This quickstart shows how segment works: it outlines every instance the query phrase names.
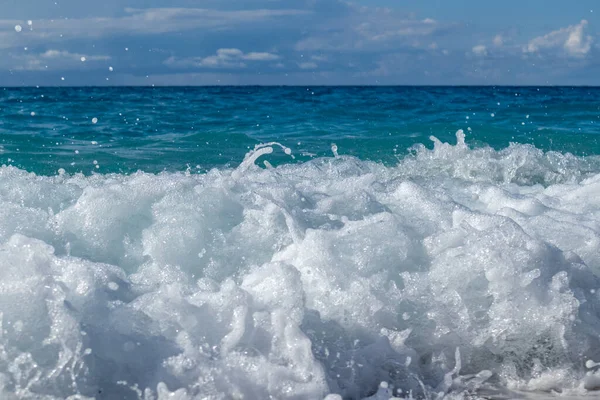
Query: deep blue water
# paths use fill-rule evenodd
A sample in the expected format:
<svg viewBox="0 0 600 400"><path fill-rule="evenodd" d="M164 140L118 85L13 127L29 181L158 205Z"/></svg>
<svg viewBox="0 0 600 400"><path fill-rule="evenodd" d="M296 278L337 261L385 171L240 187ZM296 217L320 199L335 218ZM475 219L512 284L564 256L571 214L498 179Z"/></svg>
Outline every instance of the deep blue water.
<svg viewBox="0 0 600 400"><path fill-rule="evenodd" d="M429 136L433 135L444 141L453 140L456 129L464 129L470 146L489 146L498 149L508 146L510 142L529 143L541 149L585 155L600 154L600 88L528 87L221 87L168 88L5 88L0 91L0 135L3 151L0 155L0 162L38 173L54 175L59 167L69 172L132 172L139 170L151 172L184 170L190 168L203 171L210 167L239 164L248 150L258 143L276 141L292 149L296 161L279 151L269 157L272 163L304 161L316 156L330 156L332 142L337 145L341 154L392 164L407 153L408 148L417 143L429 144Z"/></svg>

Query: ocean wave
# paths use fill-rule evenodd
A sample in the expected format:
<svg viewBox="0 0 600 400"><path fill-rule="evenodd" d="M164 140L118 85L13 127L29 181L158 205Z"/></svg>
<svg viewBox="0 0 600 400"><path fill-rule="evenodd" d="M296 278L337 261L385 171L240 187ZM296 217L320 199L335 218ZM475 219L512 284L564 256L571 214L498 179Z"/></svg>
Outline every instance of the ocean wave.
<svg viewBox="0 0 600 400"><path fill-rule="evenodd" d="M580 393L600 387L600 373L595 373L600 356L600 159L541 151L532 146L515 144L503 150L468 147L460 130L456 146L435 140L432 151L420 145L393 167L341 156L262 169L253 164L259 156L273 152L272 146L258 148L236 169L214 169L206 173L112 174L39 176L13 167L0 167L0 397L42 399L84 398L179 399L277 398L286 399L412 397L435 398L516 391L558 391Z"/></svg>

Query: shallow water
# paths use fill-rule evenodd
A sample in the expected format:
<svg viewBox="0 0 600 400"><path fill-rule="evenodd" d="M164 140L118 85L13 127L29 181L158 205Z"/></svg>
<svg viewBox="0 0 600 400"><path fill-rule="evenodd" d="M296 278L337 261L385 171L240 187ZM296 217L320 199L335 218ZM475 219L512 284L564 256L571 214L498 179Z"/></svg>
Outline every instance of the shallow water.
<svg viewBox="0 0 600 400"><path fill-rule="evenodd" d="M530 144L512 144L500 149L469 143L470 132L458 131L450 144L432 137L432 145L416 145L408 155L384 162L346 155L338 142L338 155L303 159L289 143L273 144L252 151L233 167L207 168L207 172L180 171L120 173L60 173L44 175L43 163L29 165L29 169L6 165L0 168L0 398L61 399L65 398L186 399L246 399L389 398L529 398L598 396L591 390L600 387L600 342L600 156L543 150Z"/></svg>

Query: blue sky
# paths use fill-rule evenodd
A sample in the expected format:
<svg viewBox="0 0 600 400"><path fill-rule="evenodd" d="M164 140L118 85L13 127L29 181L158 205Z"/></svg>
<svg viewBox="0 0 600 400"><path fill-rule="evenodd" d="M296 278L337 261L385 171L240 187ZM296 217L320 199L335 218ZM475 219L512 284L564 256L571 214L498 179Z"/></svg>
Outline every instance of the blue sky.
<svg viewBox="0 0 600 400"><path fill-rule="evenodd" d="M0 86L40 85L174 85L273 84L302 85L337 84L600 85L600 3L596 0L506 0L502 1L448 0L284 0L1 0L0 5Z"/></svg>

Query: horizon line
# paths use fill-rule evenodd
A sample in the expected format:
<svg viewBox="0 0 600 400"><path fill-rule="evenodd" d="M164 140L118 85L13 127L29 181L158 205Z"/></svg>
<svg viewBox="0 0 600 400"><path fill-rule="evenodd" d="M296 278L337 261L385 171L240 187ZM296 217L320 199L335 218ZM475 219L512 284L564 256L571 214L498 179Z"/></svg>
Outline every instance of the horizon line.
<svg viewBox="0 0 600 400"><path fill-rule="evenodd" d="M459 88L511 88L515 87L524 88L600 88L600 85L567 85L563 84L551 85L547 84L537 85L528 84L524 85L510 84L458 84L454 85L448 84L341 84L337 85L319 84L307 84L309 85L295 84L291 85L285 84L278 85L246 84L239 84L223 85L219 84L211 85L162 85L155 84L151 85L23 85L19 86L15 85L5 86L0 85L1 89L47 89L104 88L146 88L150 89L161 88L209 88L232 87L248 88L252 87L257 88L280 88L284 87L295 88L316 87L331 88L352 87L369 88L386 87L391 88L395 87L414 88L431 88L436 87Z"/></svg>

